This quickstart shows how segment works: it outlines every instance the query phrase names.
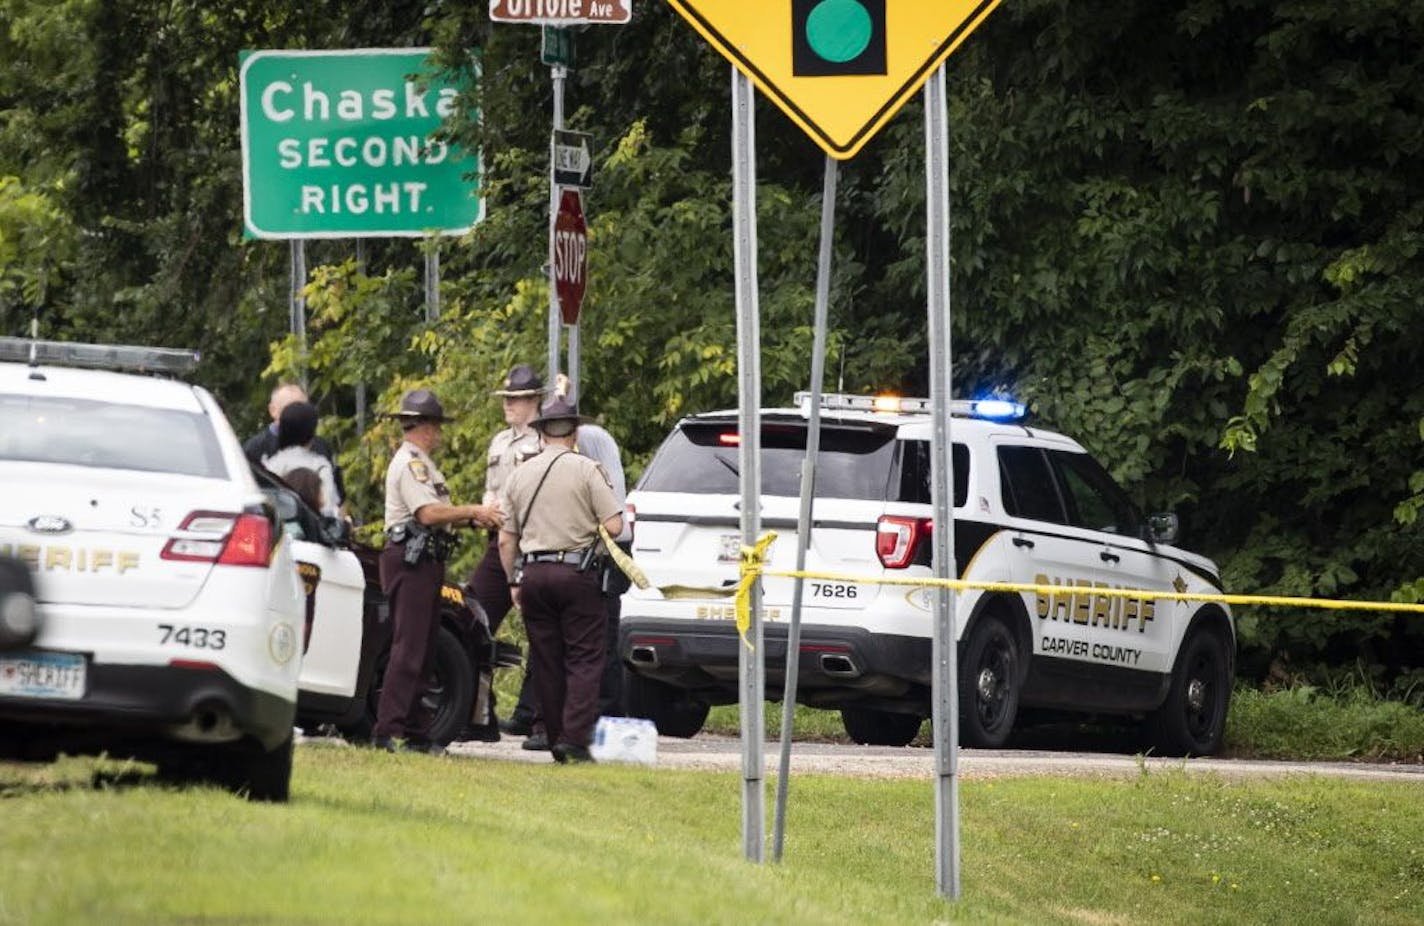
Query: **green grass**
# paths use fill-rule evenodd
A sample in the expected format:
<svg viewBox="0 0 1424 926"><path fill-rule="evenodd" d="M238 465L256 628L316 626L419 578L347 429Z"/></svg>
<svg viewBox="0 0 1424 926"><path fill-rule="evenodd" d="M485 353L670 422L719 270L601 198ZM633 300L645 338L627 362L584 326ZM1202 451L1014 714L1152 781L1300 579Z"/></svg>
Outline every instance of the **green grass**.
<svg viewBox="0 0 1424 926"><path fill-rule="evenodd" d="M94 788L91 763L68 759L55 768L0 765L0 921L8 923L302 922L685 923L924 923L951 920L1037 923L1417 923L1424 919L1424 789L1412 783L1362 783L1308 778L1238 782L1177 772L1144 774L1129 780L971 779L961 785L964 900L948 905L934 895L932 793L928 782L799 777L792 784L786 862L760 867L742 860L737 775L609 766L564 767L408 756L308 744L298 749L293 802L288 806L253 805L211 789L171 790L109 764Z"/></svg>
<svg viewBox="0 0 1424 926"><path fill-rule="evenodd" d="M1353 687L1332 696L1307 685L1270 692L1241 688L1234 693L1227 722L1227 746L1233 753L1260 757L1314 759L1386 759L1424 763L1424 710L1398 701L1383 700L1362 687Z"/></svg>
<svg viewBox="0 0 1424 926"><path fill-rule="evenodd" d="M1307 685L1268 692L1239 686L1232 696L1222 756L1312 760L1362 760L1424 763L1424 709L1397 701L1383 699L1360 685L1331 693ZM838 711L819 710L798 704L795 717L796 740L847 742ZM740 720L737 705L713 707L705 729L719 734L740 735ZM779 738L782 712L780 703L766 703L767 737ZM1102 741L1102 730L1092 726L1083 736L1088 744ZM923 725L916 743L930 743L929 724ZM1063 748L1071 748L1071 739L1058 739Z"/></svg>

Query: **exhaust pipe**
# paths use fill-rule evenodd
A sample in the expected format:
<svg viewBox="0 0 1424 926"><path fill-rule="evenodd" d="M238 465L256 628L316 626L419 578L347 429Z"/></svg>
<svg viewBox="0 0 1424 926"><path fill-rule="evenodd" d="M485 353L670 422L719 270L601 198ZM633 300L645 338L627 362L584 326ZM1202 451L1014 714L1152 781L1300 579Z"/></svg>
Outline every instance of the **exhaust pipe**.
<svg viewBox="0 0 1424 926"><path fill-rule="evenodd" d="M178 740L193 743L217 743L228 742L241 738L242 732L234 722L230 713L224 705L213 703L205 703L196 708L185 722L170 728L169 735Z"/></svg>
<svg viewBox="0 0 1424 926"><path fill-rule="evenodd" d="M860 674L858 669L854 662L849 656L841 654L823 653L820 657L820 668L825 675L835 677L854 677Z"/></svg>
<svg viewBox="0 0 1424 926"><path fill-rule="evenodd" d="M639 646L634 645L630 651L630 661L636 665L652 667L656 667L659 663L657 653L654 647L645 645Z"/></svg>

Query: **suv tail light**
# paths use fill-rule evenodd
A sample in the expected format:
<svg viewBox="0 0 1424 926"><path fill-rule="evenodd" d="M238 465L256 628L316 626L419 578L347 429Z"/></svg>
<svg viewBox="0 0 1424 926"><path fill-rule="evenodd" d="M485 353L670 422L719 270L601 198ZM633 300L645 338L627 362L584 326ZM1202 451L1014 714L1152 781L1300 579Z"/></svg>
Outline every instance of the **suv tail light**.
<svg viewBox="0 0 1424 926"><path fill-rule="evenodd" d="M914 560L916 551L922 540L930 534L932 523L929 519L904 516L886 515L877 520L876 553L883 566L888 569L907 568Z"/></svg>
<svg viewBox="0 0 1424 926"><path fill-rule="evenodd" d="M170 538L160 555L161 560L207 562L223 565L264 567L268 565L273 541L271 524L266 517L249 511L239 514L205 511L196 511L189 514L180 525L179 530L186 532L188 536Z"/></svg>

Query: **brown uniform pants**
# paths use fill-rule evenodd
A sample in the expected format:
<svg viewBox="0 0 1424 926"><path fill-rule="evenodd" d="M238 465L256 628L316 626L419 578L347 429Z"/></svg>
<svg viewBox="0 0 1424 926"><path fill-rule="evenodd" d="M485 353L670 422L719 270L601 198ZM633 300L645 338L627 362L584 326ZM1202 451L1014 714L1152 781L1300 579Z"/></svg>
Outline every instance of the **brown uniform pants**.
<svg viewBox="0 0 1424 926"><path fill-rule="evenodd" d="M572 565L553 563L534 563L524 566L521 588L524 621L529 639L535 689L550 744L589 746L598 714L600 682L605 659L605 631L607 615L596 572L579 573Z"/></svg>
<svg viewBox="0 0 1424 926"><path fill-rule="evenodd" d="M495 636L513 605L507 576L500 560L497 531L489 531L486 552L472 572L466 586L484 611L488 620L491 636Z"/></svg>
<svg viewBox="0 0 1424 926"><path fill-rule="evenodd" d="M389 602L393 626L390 656L386 667L373 735L423 739L432 718L421 702L433 667L434 646L439 630L440 592L444 577L444 563L427 558L413 566L403 563L403 546L388 544L381 554L379 567L382 589Z"/></svg>

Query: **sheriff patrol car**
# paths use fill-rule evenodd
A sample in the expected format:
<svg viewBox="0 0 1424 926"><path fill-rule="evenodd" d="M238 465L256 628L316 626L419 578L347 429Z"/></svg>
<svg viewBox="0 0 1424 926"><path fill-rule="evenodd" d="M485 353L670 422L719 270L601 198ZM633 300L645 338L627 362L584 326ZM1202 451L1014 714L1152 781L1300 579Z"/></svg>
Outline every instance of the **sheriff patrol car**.
<svg viewBox="0 0 1424 926"><path fill-rule="evenodd" d="M131 756L156 762L165 778L216 782L260 799L282 801L288 797L304 614L303 598L289 543L253 477L238 440L212 396L199 386L122 369L179 376L192 368L197 356L189 352L3 339L0 346L0 554L18 558L32 570L43 624L30 648L0 654L0 756L43 760L61 751Z"/></svg>
<svg viewBox="0 0 1424 926"><path fill-rule="evenodd" d="M1221 742L1234 668L1235 632L1231 614L1221 605L1104 596L1105 589L1216 593L1221 585L1213 562L1172 545L1178 528L1175 514L1141 515L1100 464L1070 438L1024 423L1022 405L994 400L953 405L954 553L960 578L1039 585L1037 593L962 592L956 595L962 737L969 745L996 746L1006 742L1022 707L1141 716L1164 751L1210 755ZM902 746L915 737L931 706L931 596L926 589L873 585L858 578L931 577L930 421L928 400L832 395L825 397L807 569L846 578L805 581L797 699L812 706L840 709L846 731L856 742ZM628 501L636 512L635 557L659 587L728 588L737 580L739 546L738 413L729 410L681 420L655 456ZM664 734L690 736L702 728L709 705L737 700L738 642L730 597L665 598L656 587L624 595L620 639L632 710L655 720ZM801 467L805 452L810 396L798 393L796 407L762 412L762 525L782 534L771 548L768 570L794 570ZM765 656L769 697L780 697L794 580L767 576L764 580Z"/></svg>

